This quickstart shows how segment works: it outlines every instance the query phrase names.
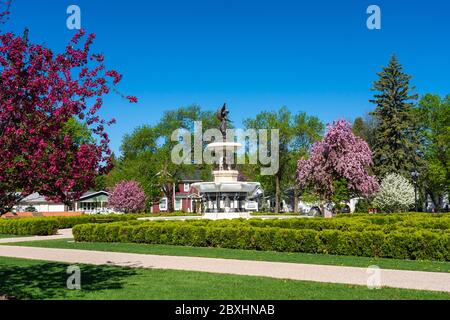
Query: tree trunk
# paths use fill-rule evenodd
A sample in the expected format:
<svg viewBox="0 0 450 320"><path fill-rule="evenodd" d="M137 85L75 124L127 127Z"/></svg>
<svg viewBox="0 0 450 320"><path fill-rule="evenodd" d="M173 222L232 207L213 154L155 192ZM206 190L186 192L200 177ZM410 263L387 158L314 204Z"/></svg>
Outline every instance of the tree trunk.
<svg viewBox="0 0 450 320"><path fill-rule="evenodd" d="M435 192L429 191L430 197L432 201L435 208L435 212L440 212L442 209L442 198L437 194Z"/></svg>
<svg viewBox="0 0 450 320"><path fill-rule="evenodd" d="M166 184L163 189L165 196L167 199L167 212L169 213L173 213L174 211L174 197L172 184Z"/></svg>
<svg viewBox="0 0 450 320"><path fill-rule="evenodd" d="M275 195L275 213L279 213L280 211L280 180L278 175L275 175L275 182L276 186Z"/></svg>
<svg viewBox="0 0 450 320"><path fill-rule="evenodd" d="M293 211L294 213L298 213L298 206L299 202L298 195L298 191L296 187L294 187L294 206Z"/></svg>

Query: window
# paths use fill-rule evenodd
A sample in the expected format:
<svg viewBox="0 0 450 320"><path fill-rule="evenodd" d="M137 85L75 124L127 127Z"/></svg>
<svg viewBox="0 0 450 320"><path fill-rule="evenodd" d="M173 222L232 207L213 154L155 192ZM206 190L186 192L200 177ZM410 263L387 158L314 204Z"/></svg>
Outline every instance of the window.
<svg viewBox="0 0 450 320"><path fill-rule="evenodd" d="M174 207L175 211L180 211L182 208L182 199L175 199L175 202Z"/></svg>
<svg viewBox="0 0 450 320"><path fill-rule="evenodd" d="M167 198L163 198L160 200L159 207L160 211L167 211Z"/></svg>
<svg viewBox="0 0 450 320"><path fill-rule="evenodd" d="M188 183L184 183L184 192L189 192L190 190L190 184Z"/></svg>

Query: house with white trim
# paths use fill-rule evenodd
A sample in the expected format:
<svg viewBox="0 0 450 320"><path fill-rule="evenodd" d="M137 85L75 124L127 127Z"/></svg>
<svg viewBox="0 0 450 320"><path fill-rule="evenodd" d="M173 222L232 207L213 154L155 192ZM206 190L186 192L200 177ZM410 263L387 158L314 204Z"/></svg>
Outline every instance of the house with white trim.
<svg viewBox="0 0 450 320"><path fill-rule="evenodd" d="M33 207L36 212L67 212L71 211L89 213L87 214L106 213L111 213L114 211L108 208L108 201L109 193L103 190L99 191L90 191L83 194L78 201L75 202L70 206L60 203L49 201L43 196L37 193L34 193L26 197L16 205L13 209L14 212L26 212L32 210Z"/></svg>

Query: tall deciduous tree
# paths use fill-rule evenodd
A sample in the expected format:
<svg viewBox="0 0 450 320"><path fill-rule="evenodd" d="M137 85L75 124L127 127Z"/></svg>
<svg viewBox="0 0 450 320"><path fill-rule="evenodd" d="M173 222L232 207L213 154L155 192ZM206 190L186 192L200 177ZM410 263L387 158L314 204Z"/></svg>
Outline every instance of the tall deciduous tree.
<svg viewBox="0 0 450 320"><path fill-rule="evenodd" d="M420 178L421 184L425 189L426 194L430 195L434 205L438 210L442 208L444 198L446 194L450 194L450 94L443 99L437 95L427 94L420 101L415 111L421 137L421 143L425 160L425 164Z"/></svg>
<svg viewBox="0 0 450 320"><path fill-rule="evenodd" d="M367 170L372 164L372 153L366 142L352 133L351 125L346 120L340 120L335 122L332 126L328 126L328 130L323 140L314 144L311 150L310 159L299 159L297 171L297 178L299 186L302 190L312 190L322 201L327 202L331 201L336 194L336 190L341 188L344 182L348 190L351 195L368 197L378 190L378 184L375 177L369 175Z"/></svg>
<svg viewBox="0 0 450 320"><path fill-rule="evenodd" d="M210 166L204 165L197 165L177 164L172 161L171 156L171 152L174 146L180 142L171 141L172 134L175 130L182 129L186 130L193 134L194 132L194 121L201 121L204 130L218 126L217 120L213 112L203 111L197 106L192 106L169 111L165 113L160 121L154 126L143 126L135 129L133 133L124 137L121 148L122 153L122 157L118 160L114 169L107 177L107 185L113 185L122 180L134 179L140 183L145 191L148 198L156 203L163 196L169 199L168 204L168 211L171 212L174 210L172 201L174 188L183 176L191 174L197 169L202 173L205 179L208 179L211 171Z"/></svg>
<svg viewBox="0 0 450 320"><path fill-rule="evenodd" d="M295 179L295 173L296 163L301 154L305 154L314 142L319 140L324 129L323 123L317 117L309 116L303 112L292 114L285 106L276 111L259 113L254 118L246 119L244 122L246 129L253 129L257 130L264 129L270 130L275 129L279 129L279 170L274 176L263 176L259 174L261 165L247 165L250 169L245 172L250 180L255 179L262 184L263 188L267 194L272 194L275 198L275 212L280 212L280 203L282 199L282 190L296 186Z"/></svg>
<svg viewBox="0 0 450 320"><path fill-rule="evenodd" d="M121 79L121 75L115 71L106 71L102 55L90 53L91 45L95 37L94 33L86 37L82 30L73 37L63 53L57 54L42 45L33 44L25 37L20 37L10 33L0 34L0 215L10 210L15 203L25 196L35 191L54 201L69 203L78 198L93 185L96 176L110 168L110 151L108 145L109 139L104 128L113 122L102 119L97 114L103 103L103 98ZM74 119L81 121L83 128L88 128L98 139L89 141L77 138L66 124ZM133 103L136 97L128 97ZM79 43L83 38L85 43Z"/></svg>
<svg viewBox="0 0 450 320"><path fill-rule="evenodd" d="M420 163L420 158L418 152L418 141L414 121L411 110L415 101L418 97L417 94L413 94L414 87L410 85L411 76L403 72L403 67L398 62L395 56L392 56L388 66L383 69L378 75L379 79L375 82L372 90L375 92L374 99L369 101L376 104L376 109L372 114L377 122L374 145L373 144L374 162L374 172L381 178L388 173L395 172L402 174L404 176L410 176L410 172Z"/></svg>

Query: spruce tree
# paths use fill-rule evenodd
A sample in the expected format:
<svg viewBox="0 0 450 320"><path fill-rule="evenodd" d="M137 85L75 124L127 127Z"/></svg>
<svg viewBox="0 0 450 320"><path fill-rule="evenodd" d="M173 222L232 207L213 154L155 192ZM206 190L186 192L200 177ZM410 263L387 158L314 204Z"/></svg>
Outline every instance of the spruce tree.
<svg viewBox="0 0 450 320"><path fill-rule="evenodd" d="M374 170L376 174L380 179L389 173L397 173L409 178L411 171L419 165L418 142L412 111L413 106L419 95L411 93L415 88L410 85L411 76L403 72L403 66L399 64L395 55L392 56L388 66L378 73L379 78L374 84L372 91L375 91L374 99L369 101L377 105L372 115L378 124L375 133L375 140L373 144L373 152Z"/></svg>

